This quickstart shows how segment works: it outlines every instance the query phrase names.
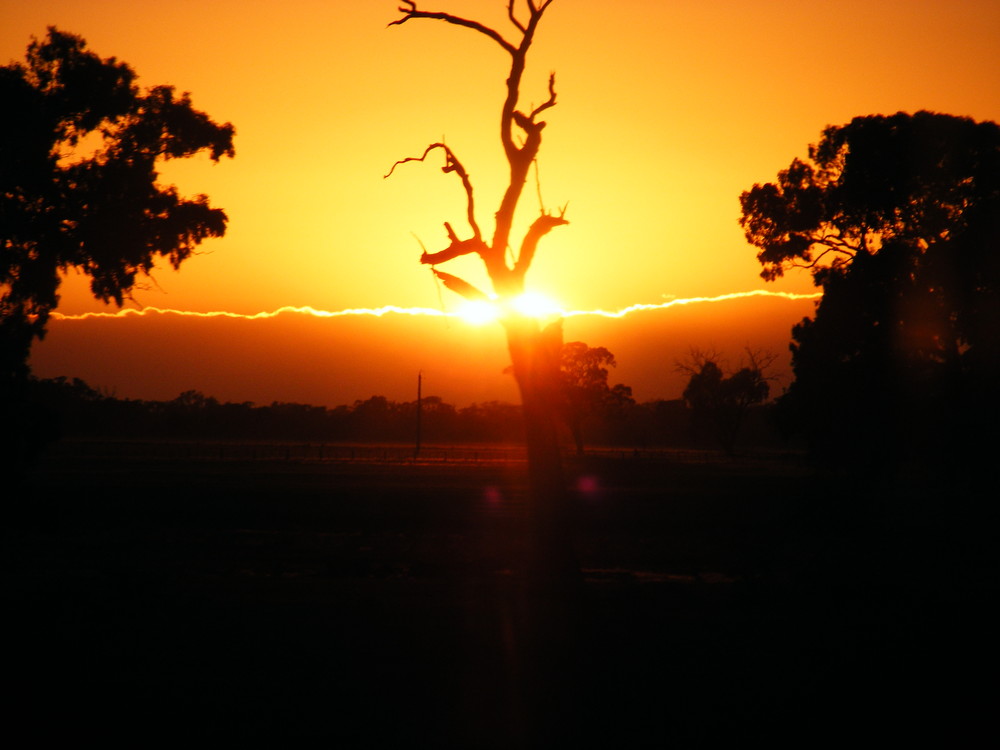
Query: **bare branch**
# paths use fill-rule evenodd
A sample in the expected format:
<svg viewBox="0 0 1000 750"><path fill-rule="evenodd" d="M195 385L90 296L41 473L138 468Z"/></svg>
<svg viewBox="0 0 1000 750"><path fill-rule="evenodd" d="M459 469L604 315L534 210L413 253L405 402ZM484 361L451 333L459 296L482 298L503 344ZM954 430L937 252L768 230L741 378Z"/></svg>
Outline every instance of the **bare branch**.
<svg viewBox="0 0 1000 750"><path fill-rule="evenodd" d="M432 270L436 277L441 280L445 287L471 301L478 301L489 302L490 298L483 292L471 284L451 274L434 269Z"/></svg>
<svg viewBox="0 0 1000 750"><path fill-rule="evenodd" d="M749 345L744 348L749 364L749 369L756 371L761 379L767 381L777 380L777 376L773 375L767 375L766 372L774 363L778 359L778 355L771 351L766 349L753 349Z"/></svg>
<svg viewBox="0 0 1000 750"><path fill-rule="evenodd" d="M413 161L423 162L430 152L439 148L445 152L446 159L442 171L446 173L454 172L460 177L467 197L467 219L472 230L474 239L481 240L481 232L475 217L475 210L472 184L467 171L448 146L438 141L428 146L420 157L407 157L394 163L388 173L384 174L384 179L389 177L399 165ZM449 229L450 236L454 240L453 233L450 229L450 225L445 224Z"/></svg>
<svg viewBox="0 0 1000 750"><path fill-rule="evenodd" d="M515 0L508 0L508 16L511 22L523 33L525 32L525 28L518 20L515 16L513 8Z"/></svg>
<svg viewBox="0 0 1000 750"><path fill-rule="evenodd" d="M855 257L856 251L842 247L822 242L817 240L813 243L822 245L825 249L816 257L809 262L805 262L801 263L793 261L789 263L789 267L796 268L811 269L819 265L821 260L830 253L837 253L840 260L845 260L841 257L846 255L849 259ZM837 265L836 257L832 264Z"/></svg>
<svg viewBox="0 0 1000 750"><path fill-rule="evenodd" d="M714 348L703 349L699 347L691 346L687 356L684 360L675 360L673 368L675 372L687 375L695 375L701 372L704 366L710 362L714 363L718 366L722 358L720 352Z"/></svg>
<svg viewBox="0 0 1000 750"><path fill-rule="evenodd" d="M453 172L459 176L462 182L467 198L467 220L473 232L475 239L479 240L481 237L481 233L475 217L475 211L473 193L473 188L468 174L464 167L451 150L442 144L447 156L446 160L446 164L442 171L446 173Z"/></svg>
<svg viewBox="0 0 1000 750"><path fill-rule="evenodd" d="M411 232L411 233L417 242L421 249L423 255L426 255L427 253L426 247L419 237L415 232Z"/></svg>
<svg viewBox="0 0 1000 750"><path fill-rule="evenodd" d="M429 145L421 157L413 157L396 162L389 174L401 163L424 160L431 150L442 147L446 155L445 172L457 172L466 190L468 220L474 234L473 239L461 240L450 226L446 224L450 245L438 253L423 253L421 263L434 264L474 252L480 254L496 292L503 294L517 293L523 284L524 275L533 259L539 240L554 227L566 223L564 207L558 217L543 211L525 235L516 261L505 258L515 213L533 161L538 153L546 123L535 118L556 104L555 75L550 74L547 100L525 113L517 109L526 58L539 22L552 0L525 0L527 17L516 11L517 0L506 0L507 18L520 34L517 45L512 44L496 30L475 21L446 13L419 10L416 0L402 0L398 10L403 16L388 25L400 25L415 17L437 20L472 29L494 40L511 55L511 66L506 82L506 93L500 115L500 140L510 168L510 179L495 215L494 233L489 243L483 241L475 219L472 187L464 167L443 143ZM515 136L515 124L525 135L522 143Z"/></svg>
<svg viewBox="0 0 1000 750"><path fill-rule="evenodd" d="M856 245L838 235L830 233L826 233L822 237L812 239L814 243L826 245L831 249L850 255L852 257L857 253L860 248L860 243Z"/></svg>
<svg viewBox="0 0 1000 750"><path fill-rule="evenodd" d="M481 254L489 249L481 239L471 238L463 241L454 239L448 247L441 251L434 253L423 252L420 259L421 264L430 265L436 265L461 256L476 253Z"/></svg>
<svg viewBox="0 0 1000 750"><path fill-rule="evenodd" d="M550 4L551 0L547 0L540 6L529 0L527 3L530 14L529 20L523 29L520 45L512 54L511 70L507 80L507 93L502 110L501 119L501 141L512 168L520 169L522 165L515 166L518 156L525 151L525 147L517 147L514 143L511 125L515 122L531 134L535 130L530 130L518 119L525 118L532 124L532 118L516 111L521 79L524 71L527 53L532 42L536 28L546 7ZM541 124L537 129L539 131L545 125ZM534 157L528 156L527 163Z"/></svg>
<svg viewBox="0 0 1000 750"><path fill-rule="evenodd" d="M529 118L533 123L536 116L546 109L547 109L555 105L556 101L555 82L555 73L551 72L549 78L549 85L548 83L549 96L548 100L541 105L535 108L531 113Z"/></svg>
<svg viewBox="0 0 1000 750"><path fill-rule="evenodd" d="M536 122L535 118L540 113L556 104L555 79L555 74L550 72L549 83L549 97L544 103L535 108L527 115L518 110L512 111L511 118L527 135L525 142L517 149L521 154L537 152L540 143L540 131L547 125L544 121Z"/></svg>
<svg viewBox="0 0 1000 750"><path fill-rule="evenodd" d="M390 177L393 173L396 167L396 166L413 161L424 161L431 151L437 148L441 148L448 149L443 143L433 143L427 147L420 157L408 157L396 161L385 175L383 175L383 179Z"/></svg>
<svg viewBox="0 0 1000 750"><path fill-rule="evenodd" d="M535 0L527 0L527 4L530 10L532 17L537 17L542 15L547 7L551 4L552 0L544 0L540 5L536 5Z"/></svg>
<svg viewBox="0 0 1000 750"><path fill-rule="evenodd" d="M517 48L505 39L495 30L478 22L441 12L423 11L417 9L416 3L410 0L401 0L406 4L397 9L405 15L401 18L391 22L386 26L401 25L412 18L424 18L438 20L472 29L487 36L495 41L511 55L516 54Z"/></svg>
<svg viewBox="0 0 1000 750"><path fill-rule="evenodd" d="M539 209L541 213L545 214L545 208L540 181L540 172L537 157L533 161L535 172L536 189L539 205Z"/></svg>
<svg viewBox="0 0 1000 750"><path fill-rule="evenodd" d="M539 240L557 226L564 225L570 223L562 215L558 216L542 213L532 224L525 235L513 272L515 276L523 278L532 263Z"/></svg>

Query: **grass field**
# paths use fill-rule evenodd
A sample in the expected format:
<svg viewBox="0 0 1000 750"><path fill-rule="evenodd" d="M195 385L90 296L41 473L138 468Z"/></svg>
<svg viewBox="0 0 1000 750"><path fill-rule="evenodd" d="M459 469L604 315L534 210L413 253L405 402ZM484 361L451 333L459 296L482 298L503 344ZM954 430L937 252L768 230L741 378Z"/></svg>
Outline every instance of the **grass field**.
<svg viewBox="0 0 1000 750"><path fill-rule="evenodd" d="M157 741L234 742L255 739L297 745L313 739L348 747L690 747L752 741L808 747L879 744L937 737L953 745L987 718L993 697L973 688L967 671L988 673L992 662L986 604L996 586L976 543L943 530L921 495L904 515L877 501L880 490L842 480L818 479L791 456L758 456L729 461L709 453L611 454L567 461L576 500L575 540L584 583L568 592L529 592L518 575L525 498L524 463L516 460L351 460L214 458L215 453L88 451L63 445L39 462L15 497L5 546L10 554L10 715L36 737L147 745Z"/></svg>

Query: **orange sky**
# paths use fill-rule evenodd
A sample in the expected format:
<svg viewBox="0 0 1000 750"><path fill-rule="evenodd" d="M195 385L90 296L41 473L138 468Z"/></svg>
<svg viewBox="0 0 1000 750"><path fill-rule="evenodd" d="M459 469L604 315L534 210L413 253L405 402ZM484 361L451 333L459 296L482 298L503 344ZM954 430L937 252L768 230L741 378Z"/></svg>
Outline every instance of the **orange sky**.
<svg viewBox="0 0 1000 750"><path fill-rule="evenodd" d="M73 376L121 397L166 401L191 388L225 401L267 403L278 401L334 406L378 395L397 401L413 401L418 373L422 373L423 392L459 406L491 400L518 401L513 377L503 373L508 361L501 325L471 326L450 316L397 314L317 316L296 309L250 319L244 316L164 313L150 308L107 318L100 313L67 319L58 314L50 322L48 336L33 349L32 366L38 377ZM621 318L592 315L571 316L564 321L566 340L608 347L618 360L609 382L629 385L638 402L681 397L687 379L674 365L689 358L692 347L718 354L725 370L745 364L744 346L773 353L779 358L768 372L774 396L790 383L788 341L791 326L812 310L812 301L763 296L747 296L635 311Z"/></svg>
<svg viewBox="0 0 1000 750"><path fill-rule="evenodd" d="M546 237L528 283L572 309L607 308L760 288L759 266L738 225L738 195L757 181L770 180L829 125L857 115L923 108L1000 121L1000 3L989 1L704 2L555 0L539 29L523 94L537 104L545 95L545 75L556 70L559 103L548 115L540 165L544 198L549 207L569 202L569 224ZM203 244L205 254L155 276L160 288L136 294L142 304L185 310L255 312L291 305L330 310L388 305L441 307L430 272L419 266L417 236L432 250L447 245L441 222L461 224L465 200L458 183L429 166L408 165L386 181L381 177L396 159L420 153L427 143L445 138L473 176L482 225L489 228L506 173L496 133L507 59L495 43L468 30L424 20L386 29L397 14L394 0L288 1L0 0L0 59L21 58L31 35L42 36L48 23L83 36L98 54L124 59L139 72L141 86L168 83L192 92L195 106L237 127L237 158L214 166L207 159L169 165L163 175L187 193L204 192L231 217L227 237ZM508 30L503 0L437 0L420 6L475 17ZM62 312L100 310L77 277L64 286ZM449 270L485 285L474 257L451 262ZM804 274L767 288L798 292L812 291ZM533 218L538 203L530 189L523 202L522 220ZM458 304L446 291L445 305Z"/></svg>

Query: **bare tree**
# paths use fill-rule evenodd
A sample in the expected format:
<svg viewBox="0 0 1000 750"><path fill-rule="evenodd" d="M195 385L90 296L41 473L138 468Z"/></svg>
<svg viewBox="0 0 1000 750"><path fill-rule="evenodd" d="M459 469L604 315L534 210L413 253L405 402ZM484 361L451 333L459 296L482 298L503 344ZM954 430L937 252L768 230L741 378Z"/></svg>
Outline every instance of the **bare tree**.
<svg viewBox="0 0 1000 750"><path fill-rule="evenodd" d="M509 181L497 209L492 237L485 238L476 218L473 186L464 165L446 143L431 143L422 154L395 162L387 177L401 164L424 160L435 150L444 153L444 173L454 173L461 181L466 196L468 232L461 236L448 221L443 224L449 244L441 251L421 254L420 263L428 264L446 287L470 300L487 300L489 295L464 280L435 267L459 256L479 254L500 304L507 311L501 320L505 326L513 373L520 390L524 417L531 493L529 563L535 574L560 577L577 571L569 536L568 502L558 443L556 404L559 384L558 368L562 334L561 320L544 328L536 318L519 314L508 303L524 291L525 277L533 261L540 240L554 228L568 223L562 210L558 215L541 210L522 238L517 254L508 259L514 217L531 168L537 157L546 123L538 117L556 104L555 75L549 76L546 100L530 109L518 109L520 87L529 49L538 25L553 0L525 0L525 8L516 8L516 0L507 0L507 15L512 27L508 35L478 22L443 12L419 10L415 1L403 0L402 17L388 24L396 27L416 18L441 21L478 32L500 46L510 57L510 68L500 118L500 141L510 169Z"/></svg>

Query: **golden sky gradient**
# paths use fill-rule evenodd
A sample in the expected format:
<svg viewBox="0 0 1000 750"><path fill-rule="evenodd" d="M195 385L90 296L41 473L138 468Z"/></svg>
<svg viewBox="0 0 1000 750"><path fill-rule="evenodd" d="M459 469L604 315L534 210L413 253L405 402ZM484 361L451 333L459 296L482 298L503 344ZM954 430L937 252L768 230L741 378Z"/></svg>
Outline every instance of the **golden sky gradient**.
<svg viewBox="0 0 1000 750"><path fill-rule="evenodd" d="M167 165L162 176L189 194L204 192L231 217L227 237L203 244L205 254L155 276L159 287L136 293L141 304L184 310L253 313L289 305L329 310L390 305L441 308L439 289L419 260L418 236L431 251L447 245L442 222L463 226L464 196L457 180L428 165L407 164L386 181L381 177L395 161L443 138L465 164L475 185L480 222L488 234L507 172L496 133L508 58L495 43L471 31L426 20L385 28L398 14L394 0L292 0L283 3L248 0L31 0L0 0L0 59L21 59L31 35L42 37L48 24L82 35L98 54L126 60L146 87L166 82L191 93L196 107L236 126L236 158L213 166L207 158ZM559 103L548 115L540 162L542 192L547 208L569 203L569 224L546 237L527 283L572 309L617 308L678 297L709 296L764 287L755 255L738 226L740 192L775 175L829 124L842 124L857 115L925 109L1000 121L1000 4L994 0L786 2L614 0L555 0L539 29L522 94L528 103L544 100L546 75L555 70ZM477 18L505 31L510 28L502 0L435 0L419 6ZM61 312L105 309L89 299L79 276L65 284ZM448 263L448 270L487 286L474 257ZM767 286L776 291L813 292L805 273ZM525 225L539 209L533 185L521 202ZM444 291L446 308L459 300Z"/></svg>

